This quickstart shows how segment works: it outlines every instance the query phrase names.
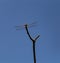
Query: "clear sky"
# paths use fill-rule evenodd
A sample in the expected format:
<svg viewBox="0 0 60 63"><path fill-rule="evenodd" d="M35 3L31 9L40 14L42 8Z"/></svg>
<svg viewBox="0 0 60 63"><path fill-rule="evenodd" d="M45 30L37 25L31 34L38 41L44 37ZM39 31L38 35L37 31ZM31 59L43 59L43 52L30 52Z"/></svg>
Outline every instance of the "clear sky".
<svg viewBox="0 0 60 63"><path fill-rule="evenodd" d="M16 31L14 26L17 25L21 25L25 23L31 23L37 21L38 25L34 27L30 28L29 29L29 30L31 34L31 36L35 37L35 36L39 34L41 35L40 39L37 40L36 45L36 51L37 63L60 63L60 0L0 0L0 63L33 63L33 58L32 47L32 43L28 37L26 33L25 29L24 29L17 31Z"/></svg>

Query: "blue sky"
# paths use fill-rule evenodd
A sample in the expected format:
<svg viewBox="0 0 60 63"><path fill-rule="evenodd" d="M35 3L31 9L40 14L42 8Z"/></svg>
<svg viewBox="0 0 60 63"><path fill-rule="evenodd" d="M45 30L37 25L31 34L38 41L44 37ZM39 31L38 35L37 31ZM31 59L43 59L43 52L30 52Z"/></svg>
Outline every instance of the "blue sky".
<svg viewBox="0 0 60 63"><path fill-rule="evenodd" d="M36 45L36 51L37 63L60 63L60 0L0 0L0 63L33 63L32 45L32 43L28 37L26 33L25 29L17 31L16 31L14 26L17 25L21 25L25 23L31 23L35 21L37 21L38 25L38 26L30 28L29 29L29 30L31 34L31 36L35 37L35 36L39 34L41 35L40 39L37 40Z"/></svg>

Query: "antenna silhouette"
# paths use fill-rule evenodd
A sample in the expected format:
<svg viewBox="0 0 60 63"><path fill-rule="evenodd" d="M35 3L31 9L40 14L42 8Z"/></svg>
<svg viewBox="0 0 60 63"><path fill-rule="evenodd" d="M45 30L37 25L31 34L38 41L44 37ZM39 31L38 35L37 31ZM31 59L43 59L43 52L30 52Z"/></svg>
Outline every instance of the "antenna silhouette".
<svg viewBox="0 0 60 63"><path fill-rule="evenodd" d="M41 36L39 34L34 40L30 35L30 34L28 30L28 25L26 23L25 28L28 36L32 42L33 46L33 51L34 63L36 63L36 58L35 47L36 40Z"/></svg>
<svg viewBox="0 0 60 63"><path fill-rule="evenodd" d="M36 41L40 36L39 34L36 38L35 36L35 39L32 38L28 30L28 26L29 28L28 24L25 24L24 26L28 36L32 42L33 46L33 53L34 63L36 63L36 55L35 51L36 53L35 49L35 45ZM16 26L19 27L21 26ZM19 30L18 28L17 30Z"/></svg>

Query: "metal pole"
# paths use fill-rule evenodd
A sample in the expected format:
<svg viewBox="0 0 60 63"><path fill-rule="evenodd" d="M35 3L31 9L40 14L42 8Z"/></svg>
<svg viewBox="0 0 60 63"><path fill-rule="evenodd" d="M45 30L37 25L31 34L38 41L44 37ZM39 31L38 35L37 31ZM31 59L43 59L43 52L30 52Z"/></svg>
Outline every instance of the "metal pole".
<svg viewBox="0 0 60 63"><path fill-rule="evenodd" d="M25 27L27 34L32 42L33 44L33 51L34 63L36 63L36 59L35 48L35 44L36 40L41 36L39 34L35 39L35 41L30 35L27 27L27 23L25 26Z"/></svg>
<svg viewBox="0 0 60 63"><path fill-rule="evenodd" d="M35 43L33 41L33 51L34 63L36 63L36 56L35 51L36 53L35 48Z"/></svg>

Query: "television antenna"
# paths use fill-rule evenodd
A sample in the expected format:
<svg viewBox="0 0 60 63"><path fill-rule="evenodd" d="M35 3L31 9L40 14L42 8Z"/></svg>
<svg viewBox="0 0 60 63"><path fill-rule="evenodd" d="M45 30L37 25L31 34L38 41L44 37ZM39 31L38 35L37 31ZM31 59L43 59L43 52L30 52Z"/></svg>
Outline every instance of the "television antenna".
<svg viewBox="0 0 60 63"><path fill-rule="evenodd" d="M31 27L35 26L36 22L33 23L28 25L29 24L22 25L24 26L16 26L18 29L15 30L20 30L21 27L23 28L24 27L28 36L32 42L33 46L33 51L34 63L36 63L36 55L35 51L36 53L35 49L35 45L36 41L40 36L41 35L36 36L35 39L32 38L28 30L29 27Z"/></svg>
<svg viewBox="0 0 60 63"><path fill-rule="evenodd" d="M15 26L16 30L20 30L25 28L25 25L27 25L28 28L35 27L37 24L36 20L35 22L29 24L19 25L20 26Z"/></svg>

